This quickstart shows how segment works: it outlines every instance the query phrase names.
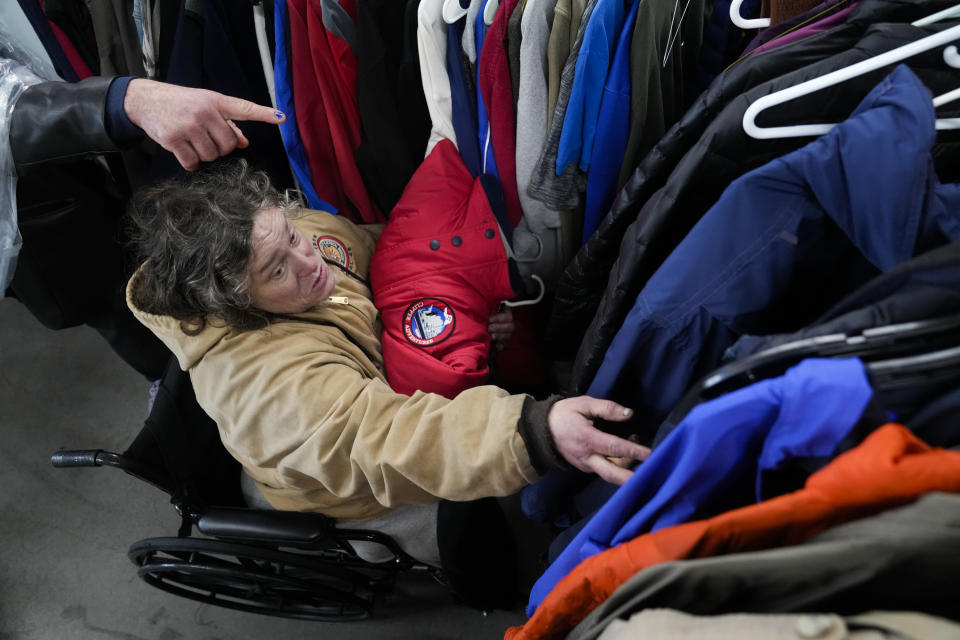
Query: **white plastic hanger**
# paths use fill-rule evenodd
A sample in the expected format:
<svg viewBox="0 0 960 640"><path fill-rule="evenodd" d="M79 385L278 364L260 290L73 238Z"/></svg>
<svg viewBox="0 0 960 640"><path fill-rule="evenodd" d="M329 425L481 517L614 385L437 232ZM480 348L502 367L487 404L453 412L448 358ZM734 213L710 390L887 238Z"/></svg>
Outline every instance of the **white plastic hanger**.
<svg viewBox="0 0 960 640"><path fill-rule="evenodd" d="M771 26L771 20L768 18L744 19L740 14L740 9L744 0L732 0L729 11L730 18L733 24L743 29L761 29Z"/></svg>
<svg viewBox="0 0 960 640"><path fill-rule="evenodd" d="M467 15L469 9L461 6L460 0L444 0L442 8L442 16L445 23L452 24L456 22Z"/></svg>
<svg viewBox="0 0 960 640"><path fill-rule="evenodd" d="M951 8L943 10L911 23L913 26L920 27L929 25L937 22L941 20L956 17L960 17L960 4Z"/></svg>
<svg viewBox="0 0 960 640"><path fill-rule="evenodd" d="M504 306L513 308L532 305L539 303L544 298L546 291L546 287L540 276L534 274L530 277L539 284L540 291L537 297L533 299L514 301L504 301L500 304Z"/></svg>
<svg viewBox="0 0 960 640"><path fill-rule="evenodd" d="M489 27L493 21L499 6L499 0L488 0L484 8L483 21Z"/></svg>
<svg viewBox="0 0 960 640"><path fill-rule="evenodd" d="M744 131L753 138L765 139L823 135L836 124L810 124L775 127L760 127L756 125L756 118L764 110L894 63L923 52L946 44L960 37L960 25L958 25L838 70L759 98L746 109L743 118ZM960 56L955 45L944 50L944 60L949 66L960 68ZM935 107L960 98L959 88L932 99ZM936 120L937 130L960 129L960 118Z"/></svg>

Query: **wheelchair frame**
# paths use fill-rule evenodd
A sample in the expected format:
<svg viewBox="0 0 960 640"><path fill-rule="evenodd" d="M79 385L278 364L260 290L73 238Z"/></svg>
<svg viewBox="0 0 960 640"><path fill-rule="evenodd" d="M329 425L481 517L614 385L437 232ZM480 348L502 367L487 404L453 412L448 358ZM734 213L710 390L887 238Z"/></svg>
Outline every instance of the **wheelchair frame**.
<svg viewBox="0 0 960 640"><path fill-rule="evenodd" d="M332 519L317 513L260 510L241 506L239 464L223 449L216 426L197 404L189 379L173 358L160 384L156 399L142 431L123 455L105 450L58 451L50 457L54 467L115 467L167 493L182 522L175 537L146 538L131 545L127 556L136 566L139 577L152 586L186 598L232 609L290 618L328 621L358 620L370 616L378 602L393 591L398 575L408 572L427 574L446 585L444 571L419 562L403 551L392 537L377 531L335 527ZM350 543L363 541L383 545L393 556L385 562L369 562L360 557Z"/></svg>

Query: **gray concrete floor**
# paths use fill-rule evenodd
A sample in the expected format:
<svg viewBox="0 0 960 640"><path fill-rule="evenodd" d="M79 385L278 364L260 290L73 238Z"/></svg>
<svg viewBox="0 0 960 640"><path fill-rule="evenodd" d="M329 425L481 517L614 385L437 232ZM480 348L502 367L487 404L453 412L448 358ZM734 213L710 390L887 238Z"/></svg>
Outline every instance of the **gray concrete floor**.
<svg viewBox="0 0 960 640"><path fill-rule="evenodd" d="M114 469L53 469L48 457L59 448L98 448L121 451L129 444L145 417L149 384L111 352L99 335L84 326L56 332L45 329L16 301L0 298L0 550L0 640L102 639L127 640L192 640L281 638L499 638L507 626L523 623L521 608L482 615L477 611L455 605L439 586L421 581L410 582L371 620L336 624L287 620L233 611L194 602L156 590L140 581L125 554L130 544L145 537L174 536L179 520L163 493ZM536 549L544 540L544 531L532 531L512 514L521 532L521 545L530 564L523 572L536 577Z"/></svg>

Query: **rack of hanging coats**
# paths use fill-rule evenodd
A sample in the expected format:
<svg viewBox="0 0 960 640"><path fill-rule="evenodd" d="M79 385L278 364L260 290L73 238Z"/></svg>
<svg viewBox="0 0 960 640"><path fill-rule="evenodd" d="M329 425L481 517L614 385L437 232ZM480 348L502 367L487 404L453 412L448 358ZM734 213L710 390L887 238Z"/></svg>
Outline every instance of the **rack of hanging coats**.
<svg viewBox="0 0 960 640"><path fill-rule="evenodd" d="M955 591L958 579L946 556L956 557L960 447L957 406L960 373L957 293L958 217L956 90L960 85L956 48L959 12L949 3L869 2L819 4L762 31L640 159L606 215L559 279L547 336L574 359L569 391L614 399L636 409L625 431L652 445L652 454L619 489L576 473L552 472L522 495L526 514L565 527L551 548L549 566L530 591L527 624L507 631L506 638L752 637L850 637L867 628L896 637L955 637L960 631L952 622L960 615L948 592ZM909 623L860 615L875 609L919 612ZM730 13L715 6L709 24ZM732 10L754 15L761 11L736 4Z"/></svg>
<svg viewBox="0 0 960 640"><path fill-rule="evenodd" d="M289 116L283 125L240 124L252 145L241 152L279 187L297 187L306 205L372 224L411 214L405 188L439 195L418 200L418 225L446 224L441 206L468 206L496 225L509 270L491 274L488 296L531 295L535 275L549 293L520 332L554 365L554 388L617 400L635 412L617 431L653 446L651 455L619 489L574 471L552 471L521 495L524 513L558 528L546 570L531 590L526 624L507 630L506 638L735 637L892 637L958 637L960 582L960 133L960 101L950 101L960 82L956 0L442 0L117 0L105 4L18 0L58 75L69 81L91 74L143 75L273 104ZM149 168L152 180L178 172L174 157L159 149Z"/></svg>

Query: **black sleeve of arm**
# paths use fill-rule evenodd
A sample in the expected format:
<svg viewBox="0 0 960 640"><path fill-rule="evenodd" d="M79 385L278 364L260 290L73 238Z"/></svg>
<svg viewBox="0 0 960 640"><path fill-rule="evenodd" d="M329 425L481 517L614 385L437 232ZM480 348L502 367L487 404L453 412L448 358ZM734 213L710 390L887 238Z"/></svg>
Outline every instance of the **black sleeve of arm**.
<svg viewBox="0 0 960 640"><path fill-rule="evenodd" d="M116 151L118 147L107 131L105 110L109 90L114 78L94 76L77 83L45 82L27 88L14 106L9 137L13 158L19 171L44 162L74 159L86 155Z"/></svg>
<svg viewBox="0 0 960 640"><path fill-rule="evenodd" d="M550 469L573 469L561 456L556 447L547 425L547 416L554 403L563 397L559 395L554 395L544 400L536 401L531 397L525 398L518 426L518 430L530 456L531 464L540 476Z"/></svg>

